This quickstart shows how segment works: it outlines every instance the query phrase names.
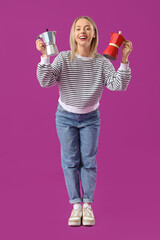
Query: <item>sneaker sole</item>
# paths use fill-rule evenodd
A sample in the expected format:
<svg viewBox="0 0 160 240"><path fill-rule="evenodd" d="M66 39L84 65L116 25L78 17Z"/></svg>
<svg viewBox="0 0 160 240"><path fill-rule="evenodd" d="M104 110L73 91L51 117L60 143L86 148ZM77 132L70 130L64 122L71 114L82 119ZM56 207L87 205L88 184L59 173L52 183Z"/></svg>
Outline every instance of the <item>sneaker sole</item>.
<svg viewBox="0 0 160 240"><path fill-rule="evenodd" d="M82 221L82 225L87 226L91 226L95 225L95 220L94 222Z"/></svg>
<svg viewBox="0 0 160 240"><path fill-rule="evenodd" d="M77 222L68 222L68 225L71 226L80 226L81 225L81 221Z"/></svg>

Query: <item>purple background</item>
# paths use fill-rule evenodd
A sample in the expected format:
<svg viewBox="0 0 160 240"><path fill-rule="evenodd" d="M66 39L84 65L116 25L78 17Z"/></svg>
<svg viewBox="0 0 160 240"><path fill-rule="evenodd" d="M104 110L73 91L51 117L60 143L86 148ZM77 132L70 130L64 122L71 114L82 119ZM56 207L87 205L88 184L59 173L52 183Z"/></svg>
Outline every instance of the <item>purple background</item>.
<svg viewBox="0 0 160 240"><path fill-rule="evenodd" d="M1 147L0 154L0 236L1 240L64 239L76 239L143 240L160 240L160 176L159 172L160 164L160 131L159 90L160 86L159 73L159 11L159 1L112 1L100 0L96 2L84 0L78 1L72 0L60 1L19 1L8 1L1 3L0 27L1 31L1 76L0 99L1 106L0 117L0 143ZM59 51L69 50L69 36L71 26L75 18L85 15L90 16L97 24L99 36L98 52L102 54L110 40L110 33L121 30L124 37L132 42L133 50L128 58L132 72L132 77L126 92L114 92L105 88L100 102L101 126L97 159L98 169L97 184L92 205L97 224L91 228L84 227L74 228L68 227L67 223L72 208L70 204L61 166L60 145L55 126L55 114L58 103L59 91L57 86L45 89L40 86L36 76L37 65L40 61L41 53L37 51L35 43L37 35L43 33L47 28L51 31L57 31L56 40ZM122 52L122 47L120 48L117 61L111 61L117 70L120 64ZM50 57L52 62L55 57Z"/></svg>

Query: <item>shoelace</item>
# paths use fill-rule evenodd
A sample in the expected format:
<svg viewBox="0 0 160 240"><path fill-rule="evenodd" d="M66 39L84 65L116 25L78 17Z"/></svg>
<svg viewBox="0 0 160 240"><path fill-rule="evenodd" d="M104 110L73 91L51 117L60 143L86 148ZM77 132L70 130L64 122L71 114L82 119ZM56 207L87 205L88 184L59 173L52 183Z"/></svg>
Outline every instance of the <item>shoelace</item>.
<svg viewBox="0 0 160 240"><path fill-rule="evenodd" d="M72 214L72 216L78 216L79 210L82 208L77 208L79 209L73 209Z"/></svg>
<svg viewBox="0 0 160 240"><path fill-rule="evenodd" d="M86 207L82 209L84 210L83 211L85 212L86 216L92 216L93 218L93 214L92 209L88 208L90 207ZM88 210L90 211L85 211Z"/></svg>

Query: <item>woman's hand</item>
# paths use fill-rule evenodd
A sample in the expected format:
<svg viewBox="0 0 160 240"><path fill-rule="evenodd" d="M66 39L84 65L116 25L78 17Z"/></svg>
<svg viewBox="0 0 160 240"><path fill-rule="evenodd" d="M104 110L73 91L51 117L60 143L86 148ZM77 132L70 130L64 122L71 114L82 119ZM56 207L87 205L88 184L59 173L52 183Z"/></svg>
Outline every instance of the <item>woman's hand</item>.
<svg viewBox="0 0 160 240"><path fill-rule="evenodd" d="M133 49L132 42L128 40L126 40L123 42L122 55L122 63L127 63L128 61L128 57L131 52Z"/></svg>
<svg viewBox="0 0 160 240"><path fill-rule="evenodd" d="M41 52L43 55L43 56L47 56L46 53L46 47L44 43L42 43L44 42L39 39L37 39L36 42L36 46L37 50Z"/></svg>

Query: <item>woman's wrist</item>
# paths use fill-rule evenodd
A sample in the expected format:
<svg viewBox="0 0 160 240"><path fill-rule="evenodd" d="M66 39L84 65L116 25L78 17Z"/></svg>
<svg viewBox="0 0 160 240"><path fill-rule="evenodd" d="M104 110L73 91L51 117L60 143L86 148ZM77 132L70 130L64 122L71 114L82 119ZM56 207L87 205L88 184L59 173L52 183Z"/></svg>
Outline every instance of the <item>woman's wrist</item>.
<svg viewBox="0 0 160 240"><path fill-rule="evenodd" d="M43 54L42 57L47 57L47 55L45 54Z"/></svg>
<svg viewBox="0 0 160 240"><path fill-rule="evenodd" d="M128 62L128 59L123 59L123 57L121 62L125 64L129 63Z"/></svg>

